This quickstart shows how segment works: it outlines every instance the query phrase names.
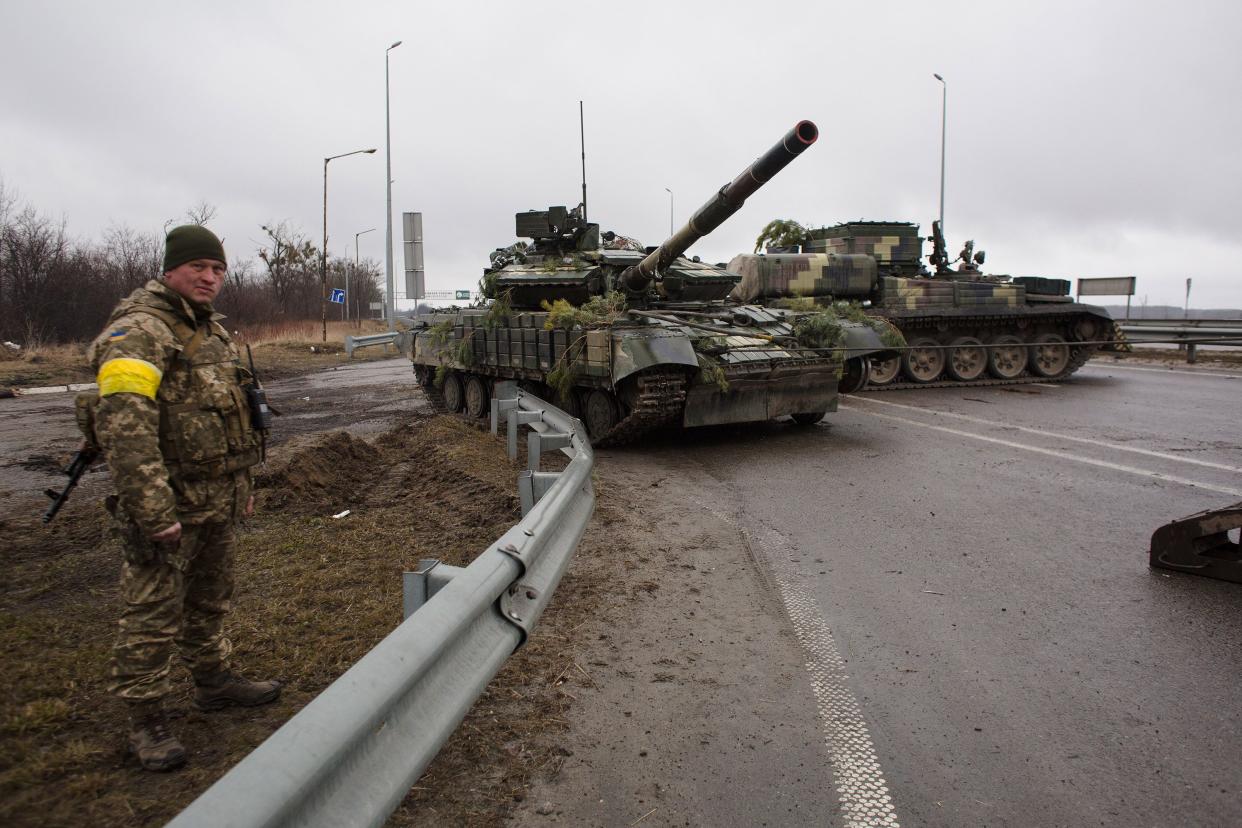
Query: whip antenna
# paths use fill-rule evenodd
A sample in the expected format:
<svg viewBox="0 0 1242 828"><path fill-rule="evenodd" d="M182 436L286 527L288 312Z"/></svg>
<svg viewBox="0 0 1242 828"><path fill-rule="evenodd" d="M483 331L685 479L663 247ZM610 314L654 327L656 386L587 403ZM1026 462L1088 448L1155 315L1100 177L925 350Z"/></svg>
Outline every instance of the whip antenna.
<svg viewBox="0 0 1242 828"><path fill-rule="evenodd" d="M583 101L580 100L580 139L582 166L582 195L583 221L587 221L587 190L585 164L585 145L584 128Z"/></svg>

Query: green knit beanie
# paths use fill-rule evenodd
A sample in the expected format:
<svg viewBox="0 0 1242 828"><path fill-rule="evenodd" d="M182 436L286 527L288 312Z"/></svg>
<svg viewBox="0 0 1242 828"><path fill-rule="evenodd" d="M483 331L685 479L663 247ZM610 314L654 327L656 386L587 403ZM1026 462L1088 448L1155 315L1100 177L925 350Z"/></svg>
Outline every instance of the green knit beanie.
<svg viewBox="0 0 1242 828"><path fill-rule="evenodd" d="M204 226L193 224L174 227L167 235L163 269L165 273L175 269L185 263L199 259L207 259L216 260L227 265L224 249L218 237Z"/></svg>

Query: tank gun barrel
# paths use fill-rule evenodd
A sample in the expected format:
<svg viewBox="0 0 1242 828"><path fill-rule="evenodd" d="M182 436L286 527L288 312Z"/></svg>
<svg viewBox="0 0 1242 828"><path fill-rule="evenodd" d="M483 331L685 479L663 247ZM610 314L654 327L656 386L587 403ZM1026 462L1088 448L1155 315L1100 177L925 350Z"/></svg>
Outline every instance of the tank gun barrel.
<svg viewBox="0 0 1242 828"><path fill-rule="evenodd" d="M632 292L644 291L652 280L695 242L711 232L741 208L747 198L818 139L818 130L815 124L807 119L796 124L784 137L727 184L695 212L689 221L638 264L627 269L622 276L623 285Z"/></svg>

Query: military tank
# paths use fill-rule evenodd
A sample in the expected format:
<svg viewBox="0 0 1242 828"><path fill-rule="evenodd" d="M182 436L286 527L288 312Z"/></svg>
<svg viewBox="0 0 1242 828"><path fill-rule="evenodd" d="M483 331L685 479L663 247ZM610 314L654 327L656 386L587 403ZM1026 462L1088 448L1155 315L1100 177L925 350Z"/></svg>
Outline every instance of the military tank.
<svg viewBox="0 0 1242 828"><path fill-rule="evenodd" d="M737 255L727 266L744 277L732 294L734 300L765 303L790 297L808 297L817 302L847 301L858 303L868 315L887 320L900 330L909 346L902 354L871 359L863 385L876 388L988 385L1061 380L1078 370L1099 348L1113 341L1114 323L1106 309L1073 301L1069 280L982 274L985 254L968 241L956 260L949 262L939 222L933 222L931 272L922 264L922 238L915 223L857 221L805 232L791 221L769 224L795 228L804 234L762 254Z"/></svg>
<svg viewBox="0 0 1242 828"><path fill-rule="evenodd" d="M584 204L516 214L517 243L494 250L480 284L485 305L418 315L410 351L417 380L441 410L481 418L488 412L494 382L513 379L582 419L595 445L621 444L662 426L690 427L764 420L790 415L799 423L815 423L835 408L846 354L863 358L896 354L881 338L882 322L840 320L830 312L808 313L725 301L740 277L725 268L682 256L691 245L733 215L750 195L818 139L815 124L803 120L696 211L687 224L653 249L588 221Z"/></svg>

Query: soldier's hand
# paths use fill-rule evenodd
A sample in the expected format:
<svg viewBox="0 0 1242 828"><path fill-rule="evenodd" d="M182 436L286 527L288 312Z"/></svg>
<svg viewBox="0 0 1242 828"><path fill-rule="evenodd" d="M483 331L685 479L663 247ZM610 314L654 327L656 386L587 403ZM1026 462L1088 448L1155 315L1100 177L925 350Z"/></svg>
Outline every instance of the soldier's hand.
<svg viewBox="0 0 1242 828"><path fill-rule="evenodd" d="M254 512L255 498L253 494L251 494L248 499L244 512L244 517L251 517Z"/></svg>
<svg viewBox="0 0 1242 828"><path fill-rule="evenodd" d="M179 542L182 532L182 524L178 521L171 526L156 533L151 536L151 540L157 543L161 543L170 544Z"/></svg>

